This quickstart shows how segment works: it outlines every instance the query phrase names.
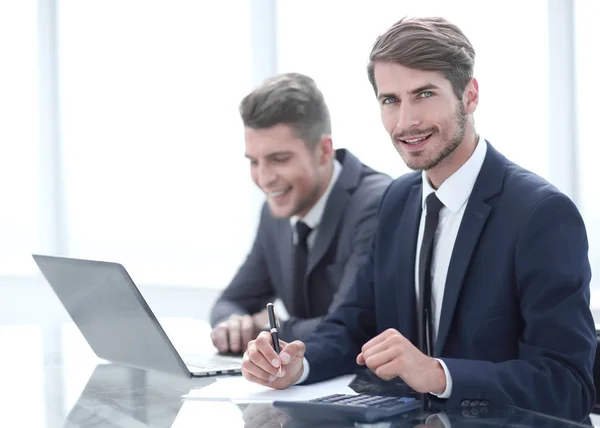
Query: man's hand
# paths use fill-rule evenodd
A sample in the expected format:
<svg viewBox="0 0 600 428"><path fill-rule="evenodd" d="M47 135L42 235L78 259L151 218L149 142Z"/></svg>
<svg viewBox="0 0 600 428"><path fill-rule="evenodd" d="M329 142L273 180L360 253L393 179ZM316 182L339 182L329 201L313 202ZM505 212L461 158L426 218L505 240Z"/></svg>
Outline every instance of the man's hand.
<svg viewBox="0 0 600 428"><path fill-rule="evenodd" d="M388 329L365 344L356 360L359 365L366 365L379 377L385 380L389 380L395 377L400 377L414 390L421 393L431 393L442 394L446 388L446 376L440 363L435 359L424 354L396 330Z"/></svg>
<svg viewBox="0 0 600 428"><path fill-rule="evenodd" d="M279 356L273 349L271 336L269 332L261 332L257 338L249 343L242 362L242 374L249 381L276 389L284 389L298 381L303 372L303 361L305 350L305 346L303 342L295 341L288 344L280 340L280 346L281 352Z"/></svg>
<svg viewBox="0 0 600 428"><path fill-rule="evenodd" d="M268 312L266 308L261 311L252 315L253 322L257 331L256 335L261 331L268 329L269 323ZM252 339L256 339L255 335Z"/></svg>
<svg viewBox="0 0 600 428"><path fill-rule="evenodd" d="M262 327L256 325L252 316L248 315L232 315L229 319L218 324L211 333L211 339L213 343L221 353L231 352L236 353L246 350L248 342L256 338Z"/></svg>

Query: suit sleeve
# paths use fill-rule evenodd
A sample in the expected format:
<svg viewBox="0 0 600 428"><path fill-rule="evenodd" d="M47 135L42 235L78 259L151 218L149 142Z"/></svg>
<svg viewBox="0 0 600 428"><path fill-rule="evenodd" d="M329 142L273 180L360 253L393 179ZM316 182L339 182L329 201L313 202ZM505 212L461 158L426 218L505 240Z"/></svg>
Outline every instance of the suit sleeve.
<svg viewBox="0 0 600 428"><path fill-rule="evenodd" d="M328 311L329 314L339 307L347 296L356 276L360 265L368 254L373 237L377 224L377 213L380 200L384 188L380 186L378 189L369 189L370 196L368 202L363 206L352 233L353 238L351 243L352 251L345 264L341 280ZM290 317L281 327L282 338L292 338L305 341L325 317L321 316L308 319L303 319L295 317Z"/></svg>
<svg viewBox="0 0 600 428"><path fill-rule="evenodd" d="M375 256L379 234L384 233L378 218L387 193L391 186L387 186L383 191L383 195L377 199L377 214L375 229L372 238L368 239L368 250L366 255L359 261L356 273L351 281L346 297L335 310L330 313L310 336L306 341L306 348L305 357L311 366L307 377L303 383L308 384L325 380L338 376L355 372L359 367L356 363L356 357L360 352L361 346L377 334L376 323L374 285L374 272L377 267L375 261Z"/></svg>
<svg viewBox="0 0 600 428"><path fill-rule="evenodd" d="M522 408L532 408L545 413L558 414L572 420L581 420L589 414L595 400L592 370L596 344L595 328L589 306L591 273L588 258L588 245L584 224L574 204L565 195L553 194L535 205L518 238L515 255L515 274L524 325L524 332L519 344L519 359L498 363L470 360L442 358L449 370L453 381L453 391L447 402L448 406L460 406L463 399L485 399L491 402L511 404Z"/></svg>
<svg viewBox="0 0 600 428"><path fill-rule="evenodd" d="M265 211L268 207L263 207L260 224L251 250L246 259L230 283L217 300L211 311L210 320L212 327L235 314L243 315L256 313L263 309L268 301L272 300L275 294L265 259L264 248L264 242L266 231L264 223Z"/></svg>
<svg viewBox="0 0 600 428"><path fill-rule="evenodd" d="M321 381L342 375L354 372L358 366L355 360L363 344L376 334L374 305L373 256L376 243L374 238L371 249L361 265L344 301L337 309L328 315L306 341L306 349L305 356L310 365L310 370L307 378L304 383L308 384Z"/></svg>

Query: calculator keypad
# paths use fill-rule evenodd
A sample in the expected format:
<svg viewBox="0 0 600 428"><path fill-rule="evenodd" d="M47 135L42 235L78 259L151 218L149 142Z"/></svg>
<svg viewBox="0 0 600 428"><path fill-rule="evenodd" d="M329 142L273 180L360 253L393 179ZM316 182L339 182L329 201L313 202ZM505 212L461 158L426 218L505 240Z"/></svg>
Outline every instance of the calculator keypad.
<svg viewBox="0 0 600 428"><path fill-rule="evenodd" d="M335 394L311 400L308 402L328 404L347 405L357 407L363 407L365 408L370 407L389 408L406 404L415 401L415 398L378 396L361 394L357 395Z"/></svg>

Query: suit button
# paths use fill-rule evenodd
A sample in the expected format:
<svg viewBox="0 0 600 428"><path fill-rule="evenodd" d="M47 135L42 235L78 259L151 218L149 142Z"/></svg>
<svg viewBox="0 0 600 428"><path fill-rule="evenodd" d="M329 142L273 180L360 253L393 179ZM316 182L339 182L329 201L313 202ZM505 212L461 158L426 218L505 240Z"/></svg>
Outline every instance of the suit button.
<svg viewBox="0 0 600 428"><path fill-rule="evenodd" d="M477 408L472 408L470 411L472 416L478 416L479 414L479 409Z"/></svg>
<svg viewBox="0 0 600 428"><path fill-rule="evenodd" d="M461 415L465 417L469 417L470 415L470 414L469 410L465 409L464 409L462 410L461 411Z"/></svg>
<svg viewBox="0 0 600 428"><path fill-rule="evenodd" d="M480 410L481 415L483 415L488 414L489 410L489 408L487 407L482 407Z"/></svg>
<svg viewBox="0 0 600 428"><path fill-rule="evenodd" d="M472 400L470 404L471 406L472 407L476 407L480 405L480 402L477 400L473 400L473 402Z"/></svg>
<svg viewBox="0 0 600 428"><path fill-rule="evenodd" d="M487 406L489 405L489 401L487 400L482 400L480 403L481 406Z"/></svg>
<svg viewBox="0 0 600 428"><path fill-rule="evenodd" d="M469 407L470 405L470 401L468 400L463 400L461 403L461 407Z"/></svg>

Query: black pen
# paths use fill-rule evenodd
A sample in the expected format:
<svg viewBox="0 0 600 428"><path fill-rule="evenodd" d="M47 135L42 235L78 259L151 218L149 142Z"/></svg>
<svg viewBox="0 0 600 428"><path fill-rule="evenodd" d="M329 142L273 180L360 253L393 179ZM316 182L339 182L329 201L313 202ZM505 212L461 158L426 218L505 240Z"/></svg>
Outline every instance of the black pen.
<svg viewBox="0 0 600 428"><path fill-rule="evenodd" d="M273 344L273 348L278 355L280 354L280 350L277 326L274 307L273 303L268 303L266 306L269 320L270 330L271 335ZM281 366L280 364L279 369L281 373Z"/></svg>
<svg viewBox="0 0 600 428"><path fill-rule="evenodd" d="M278 334L276 321L274 307L273 303L268 303L266 307L267 307L268 316L269 320L270 327L270 331L273 343L273 348L278 355L280 352Z"/></svg>

